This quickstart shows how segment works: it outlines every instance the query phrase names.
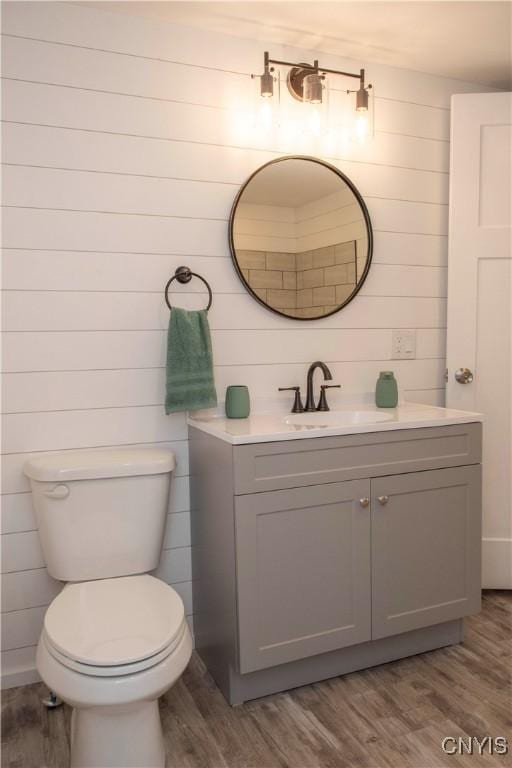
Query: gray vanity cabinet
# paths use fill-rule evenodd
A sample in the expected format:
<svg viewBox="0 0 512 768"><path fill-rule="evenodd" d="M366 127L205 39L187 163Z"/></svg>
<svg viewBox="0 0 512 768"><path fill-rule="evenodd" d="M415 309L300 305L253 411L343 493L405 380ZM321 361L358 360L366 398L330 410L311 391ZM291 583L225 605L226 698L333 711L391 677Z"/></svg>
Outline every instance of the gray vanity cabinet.
<svg viewBox="0 0 512 768"><path fill-rule="evenodd" d="M464 423L437 427L235 445L193 427L190 431L191 509L195 641L197 651L231 704L459 642L463 639L463 617L480 610L481 485L481 423Z"/></svg>
<svg viewBox="0 0 512 768"><path fill-rule="evenodd" d="M240 672L245 673L366 641L371 638L370 527L370 480L358 480L240 496L235 499L236 556Z"/></svg>
<svg viewBox="0 0 512 768"><path fill-rule="evenodd" d="M481 476L480 465L380 477L372 480L372 638L377 639L459 618L478 611L480 606Z"/></svg>

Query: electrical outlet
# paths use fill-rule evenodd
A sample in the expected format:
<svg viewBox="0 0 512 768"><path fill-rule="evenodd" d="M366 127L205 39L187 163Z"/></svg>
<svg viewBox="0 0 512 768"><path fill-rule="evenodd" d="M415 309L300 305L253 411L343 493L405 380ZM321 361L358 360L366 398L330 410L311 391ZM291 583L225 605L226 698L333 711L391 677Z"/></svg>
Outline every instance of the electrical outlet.
<svg viewBox="0 0 512 768"><path fill-rule="evenodd" d="M414 359L416 356L416 330L392 330L392 359Z"/></svg>

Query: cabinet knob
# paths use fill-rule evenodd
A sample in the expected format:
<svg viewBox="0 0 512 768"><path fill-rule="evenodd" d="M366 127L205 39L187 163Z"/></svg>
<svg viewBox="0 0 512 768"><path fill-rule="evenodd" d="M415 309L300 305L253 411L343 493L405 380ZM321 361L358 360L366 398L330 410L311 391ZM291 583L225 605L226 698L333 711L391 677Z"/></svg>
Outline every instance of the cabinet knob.
<svg viewBox="0 0 512 768"><path fill-rule="evenodd" d="M365 497L360 499L360 506L365 508L369 506L370 501L369 498Z"/></svg>
<svg viewBox="0 0 512 768"><path fill-rule="evenodd" d="M389 497L385 495L378 497L378 500L381 505L385 505L388 503L389 499Z"/></svg>

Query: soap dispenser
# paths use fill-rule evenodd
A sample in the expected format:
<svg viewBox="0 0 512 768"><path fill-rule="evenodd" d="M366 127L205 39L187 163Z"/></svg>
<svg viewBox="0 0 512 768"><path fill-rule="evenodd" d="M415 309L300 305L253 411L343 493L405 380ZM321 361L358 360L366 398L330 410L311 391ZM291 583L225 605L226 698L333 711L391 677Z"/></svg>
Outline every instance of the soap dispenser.
<svg viewBox="0 0 512 768"><path fill-rule="evenodd" d="M377 406L383 408L393 408L397 406L398 402L398 386L393 371L381 371L376 385L375 400Z"/></svg>

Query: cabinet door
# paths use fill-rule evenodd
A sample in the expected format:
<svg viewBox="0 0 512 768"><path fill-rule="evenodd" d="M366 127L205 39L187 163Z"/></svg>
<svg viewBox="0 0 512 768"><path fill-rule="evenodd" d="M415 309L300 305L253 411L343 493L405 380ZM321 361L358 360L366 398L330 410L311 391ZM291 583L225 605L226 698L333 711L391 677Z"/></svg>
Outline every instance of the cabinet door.
<svg viewBox="0 0 512 768"><path fill-rule="evenodd" d="M370 640L371 632L370 531L370 507L363 504L370 492L369 481L356 481L238 496L235 503L240 672L245 673Z"/></svg>
<svg viewBox="0 0 512 768"><path fill-rule="evenodd" d="M372 637L376 639L459 618L480 609L481 550L481 466L464 467L384 477L372 481Z"/></svg>

